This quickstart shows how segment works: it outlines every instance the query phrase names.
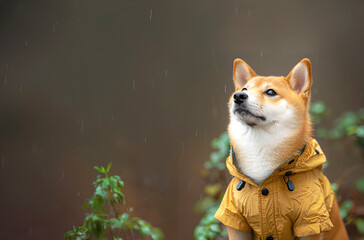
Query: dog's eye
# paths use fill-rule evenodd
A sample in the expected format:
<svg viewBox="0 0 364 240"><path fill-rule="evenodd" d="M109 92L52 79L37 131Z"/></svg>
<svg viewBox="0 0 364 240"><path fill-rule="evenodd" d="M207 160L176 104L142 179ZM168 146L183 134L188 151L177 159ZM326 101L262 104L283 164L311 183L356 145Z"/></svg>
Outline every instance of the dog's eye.
<svg viewBox="0 0 364 240"><path fill-rule="evenodd" d="M265 94L269 96L274 96L278 94L272 89L268 89L269 90L265 91Z"/></svg>
<svg viewBox="0 0 364 240"><path fill-rule="evenodd" d="M247 90L247 88L243 88L241 91Z"/></svg>

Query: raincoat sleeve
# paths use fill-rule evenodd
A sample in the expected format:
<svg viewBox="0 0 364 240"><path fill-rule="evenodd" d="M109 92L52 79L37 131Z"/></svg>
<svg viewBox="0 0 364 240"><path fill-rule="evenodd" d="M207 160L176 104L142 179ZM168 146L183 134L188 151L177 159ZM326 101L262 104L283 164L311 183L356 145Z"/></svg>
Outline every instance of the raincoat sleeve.
<svg viewBox="0 0 364 240"><path fill-rule="evenodd" d="M235 229L239 231L246 232L251 232L252 229L251 229L246 220L239 211L237 207L237 197L234 193L234 187L237 184L233 185L234 180L233 178L227 189L220 205L220 206L215 214L215 218L225 225Z"/></svg>
<svg viewBox="0 0 364 240"><path fill-rule="evenodd" d="M298 215L297 219L293 226L294 236L299 237L314 235L318 234L322 232L327 231L333 228L333 225L330 219L329 211L325 203L325 199L322 187L317 184L313 184L306 193L302 202L301 208Z"/></svg>

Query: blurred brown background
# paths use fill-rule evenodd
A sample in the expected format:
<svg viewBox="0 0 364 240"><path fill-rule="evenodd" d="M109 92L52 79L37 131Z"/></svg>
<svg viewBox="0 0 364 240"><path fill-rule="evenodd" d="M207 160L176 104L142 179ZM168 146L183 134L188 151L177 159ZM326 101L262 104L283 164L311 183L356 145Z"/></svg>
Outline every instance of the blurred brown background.
<svg viewBox="0 0 364 240"><path fill-rule="evenodd" d="M142 217L164 230L167 239L193 239L193 230L201 216L193 212L193 206L203 193L203 182L198 173L211 152L210 141L225 130L228 120L226 104L232 90L232 60L241 56L259 75L286 75L296 63L305 57L311 59L313 67L313 100L323 100L332 108L334 117L348 110L356 110L363 106L363 47L364 36L363 27L363 1L252 1L186 0L182 1L118 0L29 1L9 0L0 2L0 239L63 239L63 234L74 225L81 225L84 215L81 205L93 192L92 184L97 174L91 167L113 162L112 173L120 175L126 183L125 189L127 204L135 208L135 215ZM321 140L321 144L331 162L327 175L334 181L346 167L361 162L360 158L340 145ZM344 183L350 185L360 168Z"/></svg>

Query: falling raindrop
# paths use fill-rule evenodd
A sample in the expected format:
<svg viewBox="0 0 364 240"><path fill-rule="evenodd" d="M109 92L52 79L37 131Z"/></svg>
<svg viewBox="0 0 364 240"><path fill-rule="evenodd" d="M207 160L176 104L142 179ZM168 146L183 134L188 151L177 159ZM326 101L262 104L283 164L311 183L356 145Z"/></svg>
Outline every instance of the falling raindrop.
<svg viewBox="0 0 364 240"><path fill-rule="evenodd" d="M227 89L226 85L224 85L224 89L225 95L227 93Z"/></svg>
<svg viewBox="0 0 364 240"><path fill-rule="evenodd" d="M26 41L25 44L26 48L28 45L28 41Z"/></svg>
<svg viewBox="0 0 364 240"><path fill-rule="evenodd" d="M145 144L147 141L147 137L145 137L144 140Z"/></svg>
<svg viewBox="0 0 364 240"><path fill-rule="evenodd" d="M5 73L4 78L4 85L8 84L7 83L7 75Z"/></svg>
<svg viewBox="0 0 364 240"><path fill-rule="evenodd" d="M196 129L195 135L197 138L198 134L198 130Z"/></svg>
<svg viewBox="0 0 364 240"><path fill-rule="evenodd" d="M115 120L115 113L113 111L112 116L112 120Z"/></svg>
<svg viewBox="0 0 364 240"><path fill-rule="evenodd" d="M248 12L248 17L252 16L251 15L251 11L249 7Z"/></svg>
<svg viewBox="0 0 364 240"><path fill-rule="evenodd" d="M80 197L80 192L79 193L78 191L77 196Z"/></svg>
<svg viewBox="0 0 364 240"><path fill-rule="evenodd" d="M149 19L150 22L152 20L152 16L153 12L151 8L150 10L150 14Z"/></svg>
<svg viewBox="0 0 364 240"><path fill-rule="evenodd" d="M132 85L132 89L135 90L135 80L133 80Z"/></svg>
<svg viewBox="0 0 364 240"><path fill-rule="evenodd" d="M184 142L182 142L181 146L182 154L184 154Z"/></svg>
<svg viewBox="0 0 364 240"><path fill-rule="evenodd" d="M236 6L235 11L236 17L238 14L238 7Z"/></svg>
<svg viewBox="0 0 364 240"><path fill-rule="evenodd" d="M81 132L83 132L84 126L84 122L85 121L81 120Z"/></svg>
<svg viewBox="0 0 364 240"><path fill-rule="evenodd" d="M189 191L190 191L192 184L194 180L194 178L192 178L189 183L188 190Z"/></svg>
<svg viewBox="0 0 364 240"><path fill-rule="evenodd" d="M261 59L263 56L263 52L261 50L260 57Z"/></svg>
<svg viewBox="0 0 364 240"><path fill-rule="evenodd" d="M31 236L32 232L32 228L30 226L29 228L29 236Z"/></svg>
<svg viewBox="0 0 364 240"><path fill-rule="evenodd" d="M165 69L165 74L166 78L168 74L168 69L166 67Z"/></svg>
<svg viewBox="0 0 364 240"><path fill-rule="evenodd" d="M213 117L216 118L218 114L218 108L217 107L213 107Z"/></svg>

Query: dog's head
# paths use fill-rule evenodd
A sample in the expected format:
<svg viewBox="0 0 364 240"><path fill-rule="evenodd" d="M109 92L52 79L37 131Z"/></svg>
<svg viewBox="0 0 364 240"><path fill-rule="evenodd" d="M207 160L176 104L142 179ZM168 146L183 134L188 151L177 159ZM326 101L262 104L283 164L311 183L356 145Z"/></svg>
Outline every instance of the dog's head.
<svg viewBox="0 0 364 240"><path fill-rule="evenodd" d="M253 128L261 128L280 125L281 126L296 128L310 122L308 112L310 97L310 92L312 80L311 75L311 65L309 59L304 59L298 63L286 77L276 77L270 76L266 77L257 75L242 59L236 59L234 62L233 76L235 87L235 91L230 98L229 105L231 121L238 121L247 126Z"/></svg>

